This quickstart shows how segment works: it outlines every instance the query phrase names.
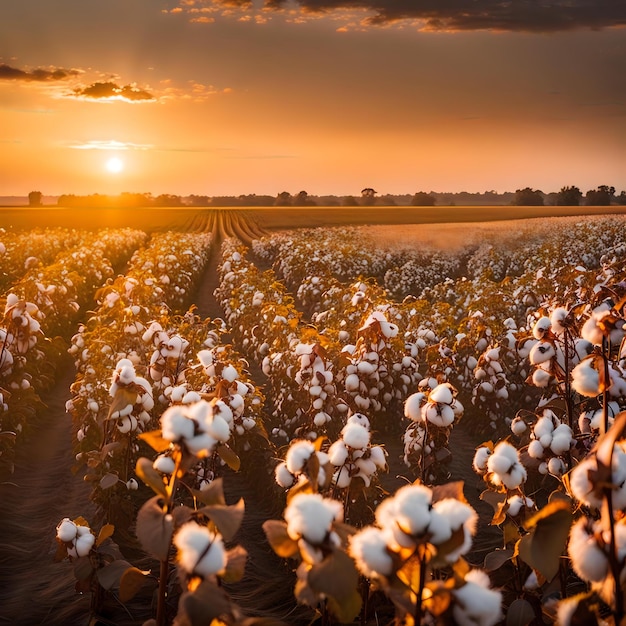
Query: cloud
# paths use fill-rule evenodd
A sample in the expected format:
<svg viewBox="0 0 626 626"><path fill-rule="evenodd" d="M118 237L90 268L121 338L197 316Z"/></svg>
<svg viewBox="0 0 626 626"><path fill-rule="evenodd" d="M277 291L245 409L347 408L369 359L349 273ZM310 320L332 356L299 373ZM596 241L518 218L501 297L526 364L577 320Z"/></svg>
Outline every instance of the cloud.
<svg viewBox="0 0 626 626"><path fill-rule="evenodd" d="M0 64L0 80L15 80L29 82L51 82L62 81L80 74L80 70L57 68L38 68L31 70L24 70L10 66L6 64Z"/></svg>
<svg viewBox="0 0 626 626"><path fill-rule="evenodd" d="M108 101L115 100L129 102L152 102L156 101L156 97L146 90L140 89L133 85L120 86L113 82L108 81L104 82L96 82L86 87L77 88L71 92L70 96L82 99L95 100L103 100Z"/></svg>
<svg viewBox="0 0 626 626"><path fill-rule="evenodd" d="M153 148L154 146L147 144L138 144L127 142L122 142L115 140L91 140L93 141L72 143L67 146L73 149L86 150L114 150L118 151L135 150L148 150Z"/></svg>
<svg viewBox="0 0 626 626"><path fill-rule="evenodd" d="M228 15L228 11L265 14L272 12L283 12L293 21L293 10L298 10L304 17L335 16L338 12L353 11L358 25L364 26L413 25L419 30L430 31L476 31L481 30L531 32L553 32L626 26L626 3L618 0L264 0L253 3L249 0L180 0L176 12L198 11L202 7Z"/></svg>

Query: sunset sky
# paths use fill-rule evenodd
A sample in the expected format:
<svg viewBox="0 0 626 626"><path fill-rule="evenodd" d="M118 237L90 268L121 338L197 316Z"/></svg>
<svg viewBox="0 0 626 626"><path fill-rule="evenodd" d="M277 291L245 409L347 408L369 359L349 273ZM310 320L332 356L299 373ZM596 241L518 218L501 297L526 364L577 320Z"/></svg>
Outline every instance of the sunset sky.
<svg viewBox="0 0 626 626"><path fill-rule="evenodd" d="M211 0L6 0L0 2L0 195L25 195L36 189L47 195L133 192L220 195L296 193L358 195L363 187L374 187L380 194L425 191L509 191L528 186L550 192L572 184L584 191L605 183L626 190L626 2L620 0Z"/></svg>

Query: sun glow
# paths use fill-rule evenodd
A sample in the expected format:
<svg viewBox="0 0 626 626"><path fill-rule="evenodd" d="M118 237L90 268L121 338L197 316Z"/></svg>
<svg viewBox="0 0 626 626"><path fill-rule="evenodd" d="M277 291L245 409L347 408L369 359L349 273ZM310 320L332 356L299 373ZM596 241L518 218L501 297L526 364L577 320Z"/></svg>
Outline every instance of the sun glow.
<svg viewBox="0 0 626 626"><path fill-rule="evenodd" d="M108 172L115 174L122 172L124 168L124 164L123 160L118 157L110 157L106 162L105 166Z"/></svg>

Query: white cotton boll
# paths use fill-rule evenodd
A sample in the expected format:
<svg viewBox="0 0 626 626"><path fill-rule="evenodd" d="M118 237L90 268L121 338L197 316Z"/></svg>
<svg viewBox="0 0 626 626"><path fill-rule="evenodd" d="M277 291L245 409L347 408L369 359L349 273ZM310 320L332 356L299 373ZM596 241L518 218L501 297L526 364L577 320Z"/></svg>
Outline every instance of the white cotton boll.
<svg viewBox="0 0 626 626"><path fill-rule="evenodd" d="M291 472L289 472L285 463L281 462L276 466L275 471L275 479L278 485L286 489L290 488L295 483L295 478Z"/></svg>
<svg viewBox="0 0 626 626"><path fill-rule="evenodd" d="M523 434L523 433L527 431L528 427L525 421L520 417L515 417L511 423L511 429L514 434L519 436Z"/></svg>
<svg viewBox="0 0 626 626"><path fill-rule="evenodd" d="M326 422L330 420L330 416L324 412L318 412L314 417L314 424L319 427L325 426Z"/></svg>
<svg viewBox="0 0 626 626"><path fill-rule="evenodd" d="M445 383L438 385L433 389L429 395L429 401L434 402L441 404L451 404L454 398L453 393L449 385Z"/></svg>
<svg viewBox="0 0 626 626"><path fill-rule="evenodd" d="M356 423L362 426L368 430L370 429L370 422L366 415L359 413L354 413L348 418L347 423Z"/></svg>
<svg viewBox="0 0 626 626"><path fill-rule="evenodd" d="M351 477L347 466L342 466L333 474L332 478L332 482L340 489L346 488L350 485L351 481Z"/></svg>
<svg viewBox="0 0 626 626"><path fill-rule="evenodd" d="M426 395L421 392L410 395L406 400L404 406L404 416L415 422L419 422L422 421L422 406L426 403L427 399Z"/></svg>
<svg viewBox="0 0 626 626"><path fill-rule="evenodd" d="M551 457L547 463L547 470L551 475L559 477L563 475L567 469L564 462L558 457Z"/></svg>
<svg viewBox="0 0 626 626"><path fill-rule="evenodd" d="M206 410L209 415L211 410L214 417L219 417L225 421L229 426L233 424L233 414L232 410L228 404L222 400L217 401L213 400L211 404L204 401L194 406L209 406Z"/></svg>
<svg viewBox="0 0 626 626"><path fill-rule="evenodd" d="M357 364L357 371L365 375L370 375L374 373L377 369L377 364L372 363L368 361L359 361Z"/></svg>
<svg viewBox="0 0 626 626"><path fill-rule="evenodd" d="M56 527L57 534L57 538L61 541L66 542L71 542L76 538L77 534L77 527L75 523L68 518L64 518Z"/></svg>
<svg viewBox="0 0 626 626"><path fill-rule="evenodd" d="M538 320L533 327L533 335L536 339L541 340L547 333L551 328L552 323L550 318L544 316Z"/></svg>
<svg viewBox="0 0 626 626"><path fill-rule="evenodd" d="M483 381L479 386L479 390L485 394L489 394L493 393L494 389L492 384L487 381Z"/></svg>
<svg viewBox="0 0 626 626"><path fill-rule="evenodd" d="M569 450L574 440L572 432L570 428L567 424L561 424L555 429L550 446L551 451L556 455L561 455Z"/></svg>
<svg viewBox="0 0 626 626"><path fill-rule="evenodd" d="M189 391L182 397L182 404L189 405L194 404L202 399L198 392L194 391Z"/></svg>
<svg viewBox="0 0 626 626"><path fill-rule="evenodd" d="M287 531L290 537L295 540L303 538L314 546L320 544L329 532L334 521L341 521L343 516L343 508L341 503L328 498L324 498L319 494L308 494L300 493L292 498L284 513L284 518L287 523Z"/></svg>
<svg viewBox="0 0 626 626"><path fill-rule="evenodd" d="M602 318L609 314L609 311L602 311L596 313L597 309L596 309L589 319L587 319L581 330L581 334L582 338L595 345L601 346L604 335L603 328L599 325L602 323Z"/></svg>
<svg viewBox="0 0 626 626"><path fill-rule="evenodd" d="M596 397L600 392L600 381L599 372L593 367L594 359L587 358L575 366L572 371L572 386L577 393L589 397Z"/></svg>
<svg viewBox="0 0 626 626"><path fill-rule="evenodd" d="M543 388L547 387L552 377L550 373L538 367L533 373L532 378L532 382L536 387Z"/></svg>
<svg viewBox="0 0 626 626"><path fill-rule="evenodd" d="M562 324L568 314L568 310L562 307L557 308L551 313L550 318L552 329L555 334L561 334L565 331L565 327Z"/></svg>
<svg viewBox="0 0 626 626"><path fill-rule="evenodd" d="M218 442L217 440L212 437L207 433L202 433L184 441L185 444L190 453L201 458L209 455L214 449Z"/></svg>
<svg viewBox="0 0 626 626"><path fill-rule="evenodd" d="M169 456L163 455L159 455L153 463L153 468L162 473L170 475L175 471L175 463L173 459Z"/></svg>
<svg viewBox="0 0 626 626"><path fill-rule="evenodd" d="M312 442L305 440L297 440L292 443L287 452L285 462L288 469L291 473L296 475L302 472L311 455L315 453L315 448Z"/></svg>
<svg viewBox="0 0 626 626"><path fill-rule="evenodd" d="M175 403L181 402L184 396L186 391L185 387L181 385L173 388L170 394L170 400Z"/></svg>
<svg viewBox="0 0 626 626"><path fill-rule="evenodd" d="M552 421L549 417L541 416L537 421L533 429L533 431L535 438L539 439L546 434L551 435L554 429L554 425Z"/></svg>
<svg viewBox="0 0 626 626"><path fill-rule="evenodd" d="M344 384L346 391L355 391L359 389L360 381L359 376L355 373L348 375L345 379Z"/></svg>
<svg viewBox="0 0 626 626"><path fill-rule="evenodd" d="M550 341L540 341L534 345L530 351L529 358L531 364L538 365L546 362L555 357L556 353L554 346Z"/></svg>
<svg viewBox="0 0 626 626"><path fill-rule="evenodd" d="M91 532L87 532L83 534L78 536L75 542L75 550L78 557L87 556L90 552L95 542L95 536Z"/></svg>
<svg viewBox="0 0 626 626"><path fill-rule="evenodd" d="M386 511L391 514L393 519L386 518L385 511L379 516L380 505L377 511L377 520L381 526L394 525L404 533L411 536L417 536L426 531L431 520L432 491L424 485L414 484L401 487L393 497L393 510ZM393 511L395 511L395 522L393 518Z"/></svg>
<svg viewBox="0 0 626 626"><path fill-rule="evenodd" d="M526 478L526 472L519 460L518 452L516 448L507 442L501 441L495 448L493 452L487 461L487 466L489 471L494 473L492 480L496 485L503 484L510 489L518 487Z"/></svg>
<svg viewBox="0 0 626 626"><path fill-rule="evenodd" d="M473 467L475 471L479 474L483 474L488 470L487 464L488 460L492 453L492 450L485 446L480 446L482 447L477 448L473 460Z"/></svg>
<svg viewBox="0 0 626 626"><path fill-rule="evenodd" d="M221 375L223 379L228 380L226 381L232 382L239 377L237 370L234 366L230 364L223 368Z"/></svg>
<svg viewBox="0 0 626 626"><path fill-rule="evenodd" d="M355 405L356 405L358 409L363 410L363 411L369 409L371 403L369 398L365 398L360 395L356 395L354 398Z"/></svg>
<svg viewBox="0 0 626 626"><path fill-rule="evenodd" d="M371 433L363 426L357 423L349 423L341 430L342 438L346 445L354 449L364 449L369 445Z"/></svg>
<svg viewBox="0 0 626 626"><path fill-rule="evenodd" d="M214 358L212 350L202 350L197 353L197 357L203 367L206 368L214 364Z"/></svg>
<svg viewBox="0 0 626 626"><path fill-rule="evenodd" d="M397 325L389 322L381 321L380 324L380 328L382 333L385 338L390 339L396 337L398 333L399 329Z"/></svg>
<svg viewBox="0 0 626 626"><path fill-rule="evenodd" d="M589 507L599 509L602 505L602 499L593 492L594 486L589 477L589 472L597 472L597 461L595 457L587 457L580 462L569 474L569 482L571 491L575 498Z"/></svg>
<svg viewBox="0 0 626 626"><path fill-rule="evenodd" d="M569 538L568 551L574 571L583 580L591 582L603 582L609 571L609 564L607 556L599 546L594 536L597 523L591 528L591 521L584 516L571 526Z"/></svg>
<svg viewBox="0 0 626 626"><path fill-rule="evenodd" d="M388 576L392 573L394 566L392 557L387 547L384 534L380 529L369 526L349 538L349 552L351 556L355 561L358 569L366 578L376 578L382 576Z"/></svg>
<svg viewBox="0 0 626 626"><path fill-rule="evenodd" d="M539 440L534 439L530 442L527 450L530 457L537 459L543 458L544 454L544 447Z"/></svg>
<svg viewBox="0 0 626 626"><path fill-rule="evenodd" d="M580 361L592 353L594 348L593 344L585 339L580 338L575 341L575 349L576 355Z"/></svg>
<svg viewBox="0 0 626 626"><path fill-rule="evenodd" d="M208 527L202 526L194 522L188 522L181 527L174 537L174 543L178 550L178 562L182 569L189 575L198 575L204 578L222 573L226 566L227 557L222 538L219 534L211 532Z"/></svg>
<svg viewBox="0 0 626 626"><path fill-rule="evenodd" d="M465 584L452 592L455 600L452 610L454 623L460 626L493 626L501 620L502 593L489 588L489 579L487 574L478 570L472 570L465 576Z"/></svg>
<svg viewBox="0 0 626 626"><path fill-rule="evenodd" d="M348 459L349 453L343 440L339 439L333 443L330 447L328 451L328 456L331 464L337 467L342 466L346 461Z"/></svg>
<svg viewBox="0 0 626 626"><path fill-rule="evenodd" d="M510 516L515 517L521 512L522 508L532 508L534 504L533 500L529 498L525 498L518 495L515 495L507 500L508 507L507 512Z"/></svg>
<svg viewBox="0 0 626 626"><path fill-rule="evenodd" d="M370 450L370 457L371 459L379 469L384 469L387 465L387 454L385 449L381 446L373 446Z"/></svg>

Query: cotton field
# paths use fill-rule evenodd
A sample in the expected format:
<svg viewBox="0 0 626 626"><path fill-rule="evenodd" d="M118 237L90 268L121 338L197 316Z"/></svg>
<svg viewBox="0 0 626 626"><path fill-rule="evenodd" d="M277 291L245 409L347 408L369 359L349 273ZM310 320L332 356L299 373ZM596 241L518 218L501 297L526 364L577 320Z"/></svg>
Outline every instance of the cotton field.
<svg viewBox="0 0 626 626"><path fill-rule="evenodd" d="M626 578L626 347L626 223L622 216L528 220L453 238L449 228L432 226L427 237L403 239L375 226L287 230L241 239L221 231L148 233L133 229L86 231L63 229L0 232L0 472L10 482L16 457L47 423L45 398L54 390L60 369L72 367L76 375L63 399L71 424L72 472L90 486L84 514L50 520L49 534L56 547L57 568L75 578L74 589L90 600L83 619L111 619L108 623L213 625L320 624L620 624L626 617L623 583ZM195 303L208 295L221 314L202 316ZM264 577L277 579L273 594L263 593Z"/></svg>

